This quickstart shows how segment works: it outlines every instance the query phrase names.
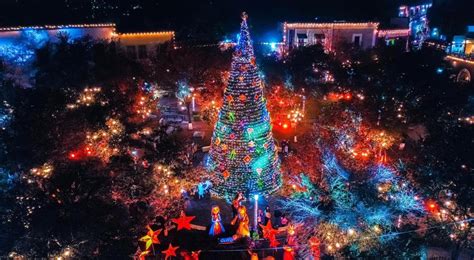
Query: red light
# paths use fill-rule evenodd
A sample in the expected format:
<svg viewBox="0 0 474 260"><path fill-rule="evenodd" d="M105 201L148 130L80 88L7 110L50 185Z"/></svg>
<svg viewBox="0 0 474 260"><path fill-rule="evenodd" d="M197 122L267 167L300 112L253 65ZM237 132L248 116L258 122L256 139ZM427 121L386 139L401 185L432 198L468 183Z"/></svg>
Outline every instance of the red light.
<svg viewBox="0 0 474 260"><path fill-rule="evenodd" d="M433 214L438 212L439 211L439 207L437 203L436 202L432 200L429 200L425 202L425 204L426 210Z"/></svg>
<svg viewBox="0 0 474 260"><path fill-rule="evenodd" d="M283 128L286 129L288 128L288 124L284 123L286 124L283 124Z"/></svg>
<svg viewBox="0 0 474 260"><path fill-rule="evenodd" d="M70 159L75 159L76 158L76 154L74 153L70 153L69 156Z"/></svg>

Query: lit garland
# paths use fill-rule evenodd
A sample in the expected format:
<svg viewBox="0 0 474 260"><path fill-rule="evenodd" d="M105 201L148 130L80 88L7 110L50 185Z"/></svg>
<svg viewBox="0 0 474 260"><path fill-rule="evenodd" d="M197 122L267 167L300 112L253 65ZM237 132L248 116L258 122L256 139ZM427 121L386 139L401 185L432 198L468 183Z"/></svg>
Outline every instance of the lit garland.
<svg viewBox="0 0 474 260"><path fill-rule="evenodd" d="M262 83L258 75L257 68L247 24L245 15L241 24L241 31L239 41L233 56L230 75L224 95L224 102L219 114L212 139L210 154L207 164L208 169L214 173L216 182L212 190L220 196L229 198L239 191L254 194L261 193L268 194L278 189L281 185L281 178L279 172L279 162L276 148L271 131L270 116L266 107L266 101L263 95Z"/></svg>

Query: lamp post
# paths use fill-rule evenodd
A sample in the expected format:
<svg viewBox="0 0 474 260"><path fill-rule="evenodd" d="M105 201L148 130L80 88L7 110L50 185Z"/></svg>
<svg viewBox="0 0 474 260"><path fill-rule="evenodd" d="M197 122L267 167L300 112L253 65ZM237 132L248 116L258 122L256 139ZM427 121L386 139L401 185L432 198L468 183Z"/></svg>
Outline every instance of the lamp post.
<svg viewBox="0 0 474 260"><path fill-rule="evenodd" d="M258 222L258 202L259 196L260 195L256 194L254 196L254 204L255 202L254 207L254 228L255 232L257 230Z"/></svg>

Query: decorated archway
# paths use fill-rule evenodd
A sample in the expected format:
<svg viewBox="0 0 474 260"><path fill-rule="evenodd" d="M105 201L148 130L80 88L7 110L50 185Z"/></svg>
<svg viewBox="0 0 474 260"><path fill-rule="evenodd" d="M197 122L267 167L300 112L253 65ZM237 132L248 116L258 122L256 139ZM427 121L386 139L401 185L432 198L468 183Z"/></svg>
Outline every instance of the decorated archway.
<svg viewBox="0 0 474 260"><path fill-rule="evenodd" d="M461 83L467 84L471 83L472 78L471 73L468 69L464 68L463 69L459 71L456 78L456 82Z"/></svg>

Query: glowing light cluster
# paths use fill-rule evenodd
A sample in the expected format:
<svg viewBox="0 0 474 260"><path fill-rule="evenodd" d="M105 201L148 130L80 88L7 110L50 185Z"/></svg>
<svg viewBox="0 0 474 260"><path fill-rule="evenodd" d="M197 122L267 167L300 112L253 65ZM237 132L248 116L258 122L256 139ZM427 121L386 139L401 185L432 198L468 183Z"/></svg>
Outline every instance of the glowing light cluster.
<svg viewBox="0 0 474 260"><path fill-rule="evenodd" d="M100 158L103 162L108 163L110 158L111 157L119 153L120 150L118 145L116 142L123 133L124 131L124 127L118 120L112 119L108 119L106 122L106 127L95 132L86 134L86 138L84 148L69 153L68 158L71 160L80 160L86 157L95 157Z"/></svg>
<svg viewBox="0 0 474 260"><path fill-rule="evenodd" d="M89 106L99 101L101 105L105 105L107 102L103 100L100 100L99 95L100 92L102 91L100 87L96 87L90 88L86 87L80 94L78 98L74 104L68 104L67 107L69 109L75 109L82 106Z"/></svg>
<svg viewBox="0 0 474 260"><path fill-rule="evenodd" d="M464 122L470 125L474 124L474 114L473 116L469 116L461 118L458 118L458 121L463 122Z"/></svg>
<svg viewBox="0 0 474 260"><path fill-rule="evenodd" d="M30 171L31 175L43 178L47 178L51 176L53 172L54 168L52 164L50 163L45 163L40 167L36 168L32 168Z"/></svg>

